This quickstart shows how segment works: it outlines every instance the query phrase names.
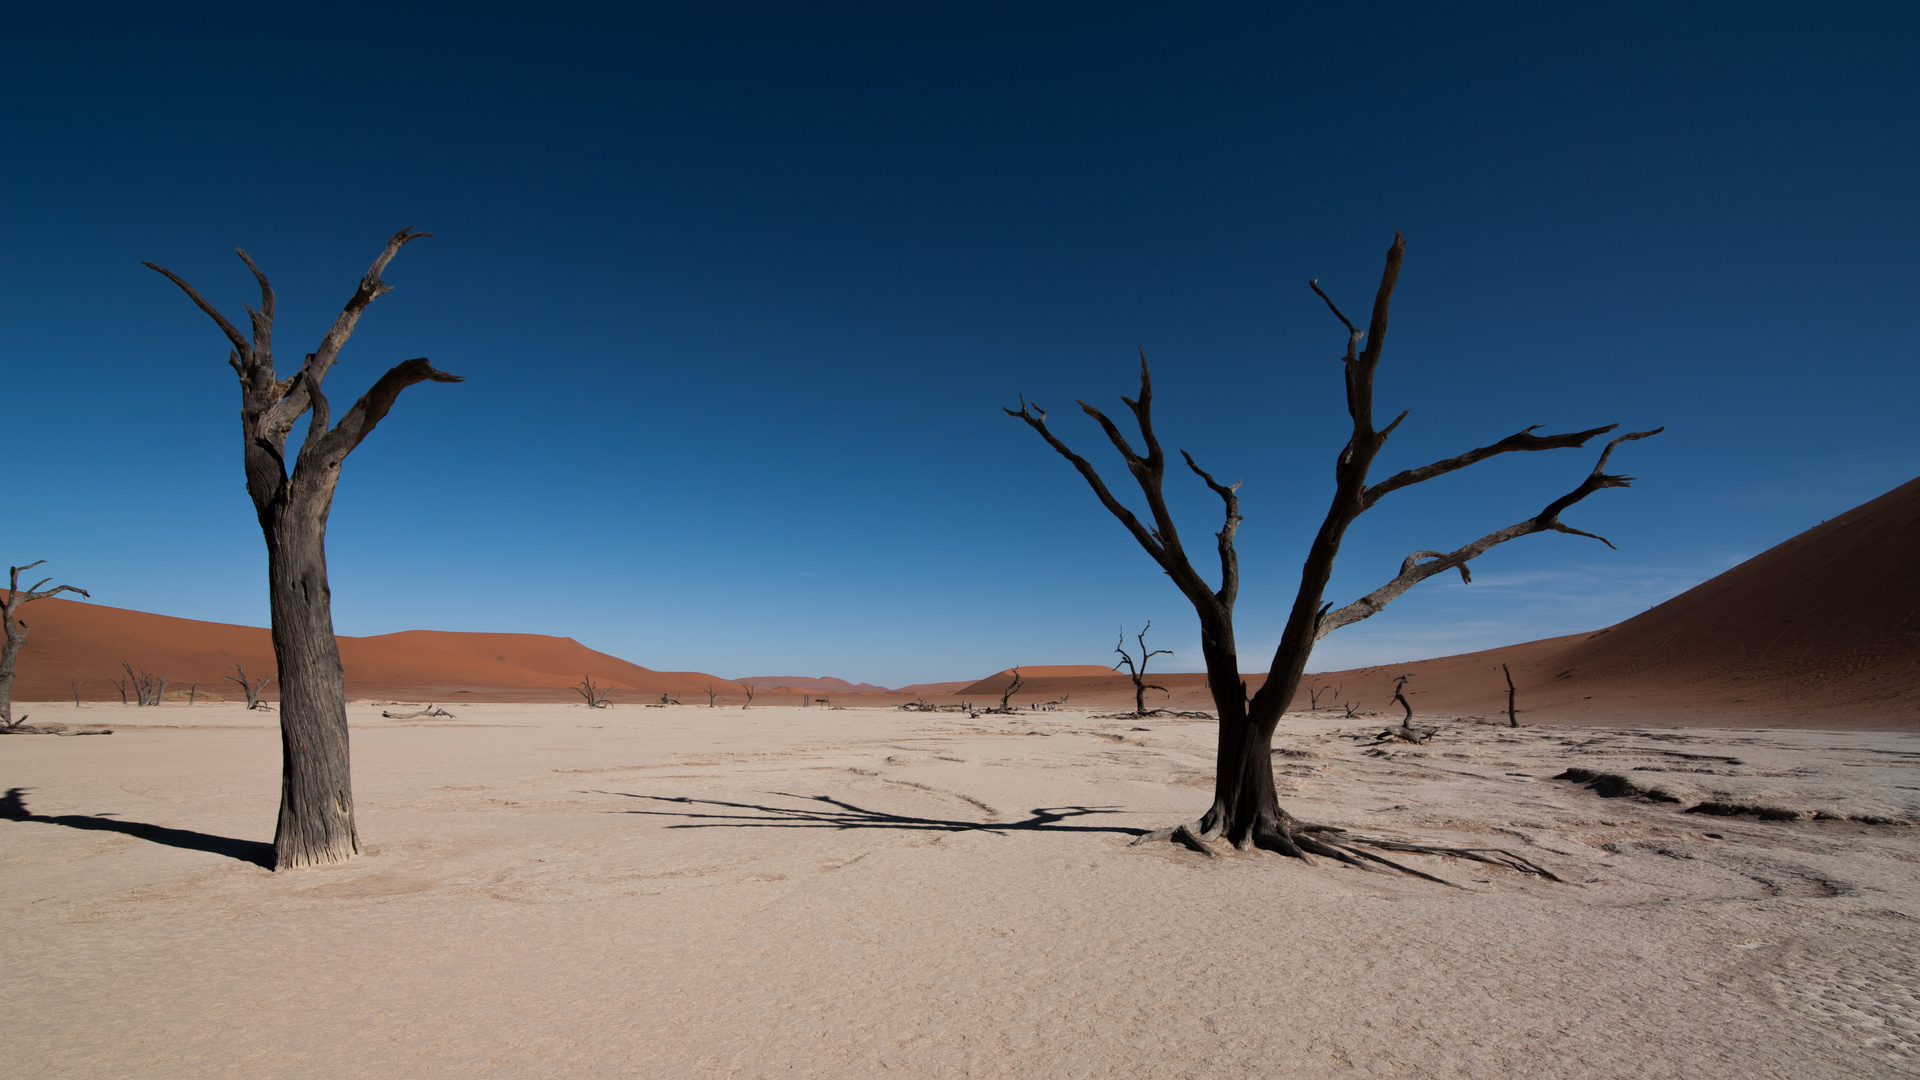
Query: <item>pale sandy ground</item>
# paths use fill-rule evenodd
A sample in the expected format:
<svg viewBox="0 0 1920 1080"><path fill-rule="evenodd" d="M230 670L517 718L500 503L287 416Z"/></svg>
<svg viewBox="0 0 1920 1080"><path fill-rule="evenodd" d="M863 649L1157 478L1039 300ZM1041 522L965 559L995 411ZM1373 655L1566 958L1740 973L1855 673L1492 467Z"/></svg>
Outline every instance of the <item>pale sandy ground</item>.
<svg viewBox="0 0 1920 1080"><path fill-rule="evenodd" d="M272 720L229 706L151 709L30 707L35 722L110 723L113 736L0 738L0 787L24 789L0 824L3 1077L1324 1077L1882 1077L1920 1074L1920 803L1920 736L1893 733L1448 727L1431 747L1364 748L1357 721L1289 720L1276 761L1286 802L1300 816L1410 837L1515 847L1568 880L1558 885L1468 863L1413 859L1464 889L1257 853L1211 859L1168 845L1128 848L1132 833L1191 817L1207 799L1212 725L1194 721L1109 721L1063 712L1004 720L879 710L458 706L458 721L396 722L353 708L358 815L369 854L343 867L277 875L240 859L272 836L279 762ZM1574 766L1667 788L1681 803L1602 795L1553 776ZM1683 813L1698 798L1831 815L1779 821Z"/></svg>

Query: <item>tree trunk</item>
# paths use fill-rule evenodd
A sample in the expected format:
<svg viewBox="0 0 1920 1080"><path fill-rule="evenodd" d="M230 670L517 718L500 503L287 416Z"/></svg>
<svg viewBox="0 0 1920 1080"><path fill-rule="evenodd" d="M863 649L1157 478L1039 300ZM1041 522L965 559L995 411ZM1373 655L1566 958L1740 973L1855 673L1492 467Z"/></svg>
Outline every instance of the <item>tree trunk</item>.
<svg viewBox="0 0 1920 1080"><path fill-rule="evenodd" d="M0 725L12 726L11 703L11 688L14 681L17 656L26 639L24 628L16 634L12 626L8 626L4 645L0 645Z"/></svg>
<svg viewBox="0 0 1920 1080"><path fill-rule="evenodd" d="M267 547L273 645L278 666L283 762L282 797L274 843L276 870L340 862L359 852L353 809L343 671L333 630L323 535L333 490L322 493L297 492L289 501L273 508L261 519Z"/></svg>

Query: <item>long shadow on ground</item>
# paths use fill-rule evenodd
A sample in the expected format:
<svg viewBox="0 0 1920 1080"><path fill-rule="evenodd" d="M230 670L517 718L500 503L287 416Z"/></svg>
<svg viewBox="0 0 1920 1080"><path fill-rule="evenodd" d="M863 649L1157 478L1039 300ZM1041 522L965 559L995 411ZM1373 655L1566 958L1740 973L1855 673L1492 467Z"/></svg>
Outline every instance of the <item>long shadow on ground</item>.
<svg viewBox="0 0 1920 1080"><path fill-rule="evenodd" d="M225 837L144 823L118 820L109 815L42 815L29 812L23 799L27 789L11 788L0 800L0 819L51 824L86 831L111 831L172 847L221 855L271 870L275 864L272 844Z"/></svg>
<svg viewBox="0 0 1920 1080"><path fill-rule="evenodd" d="M697 819L671 828L750 827L814 828L1001 833L1027 831L1103 833L1137 836L1148 830L1129 827L1060 824L1070 818L1112 812L1118 808L1077 806L1031 809L1029 818L1015 822L987 823L909 816L869 809L825 795L803 796L782 792L767 793L812 804L796 808L714 800L652 796L621 792L599 791L591 792L678 805L719 808L709 812L686 810L629 810L622 813Z"/></svg>

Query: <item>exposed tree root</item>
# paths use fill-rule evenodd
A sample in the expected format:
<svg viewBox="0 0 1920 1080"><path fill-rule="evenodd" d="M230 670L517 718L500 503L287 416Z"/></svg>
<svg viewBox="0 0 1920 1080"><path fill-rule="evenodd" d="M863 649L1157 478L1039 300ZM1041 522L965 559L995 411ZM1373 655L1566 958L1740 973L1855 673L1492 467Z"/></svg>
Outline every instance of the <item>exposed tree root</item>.
<svg viewBox="0 0 1920 1080"><path fill-rule="evenodd" d="M1414 843L1361 835L1336 826L1288 822L1277 828L1257 827L1244 843L1235 845L1242 850L1261 848L1313 864L1312 855L1323 856L1363 870L1372 870L1374 864L1450 887L1461 886L1365 849L1458 858L1501 867L1554 882L1563 882L1558 876L1522 856L1501 848L1466 848ZM1218 855L1208 843L1221 835L1217 827L1206 829L1201 821L1143 834L1132 841L1132 846L1154 841L1172 841L1212 858Z"/></svg>

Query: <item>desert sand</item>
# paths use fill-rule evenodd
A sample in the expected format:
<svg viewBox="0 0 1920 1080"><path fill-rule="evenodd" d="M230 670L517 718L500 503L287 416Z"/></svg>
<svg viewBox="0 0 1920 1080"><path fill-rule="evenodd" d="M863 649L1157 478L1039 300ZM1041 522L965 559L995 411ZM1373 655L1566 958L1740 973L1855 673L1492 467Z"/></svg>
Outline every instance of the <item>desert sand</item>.
<svg viewBox="0 0 1920 1080"><path fill-rule="evenodd" d="M1458 860L1406 857L1457 886L1227 849L1214 859L1169 844L1129 847L1136 833L1192 817L1209 797L1213 725L1205 721L1104 719L1073 710L1003 717L856 709L459 705L447 721L384 721L373 704L351 707L362 857L340 867L274 874L262 868L277 806L278 740L272 717L227 706L29 706L36 720L114 728L101 738L12 737L0 744L8 1012L0 1077L844 1077L882 1074L921 1077L1880 1077L1920 1074L1920 735L1904 732L1442 725L1430 746L1368 745L1379 723L1290 716L1275 745L1283 802L1298 815L1371 833L1517 850L1565 880L1560 884Z"/></svg>

